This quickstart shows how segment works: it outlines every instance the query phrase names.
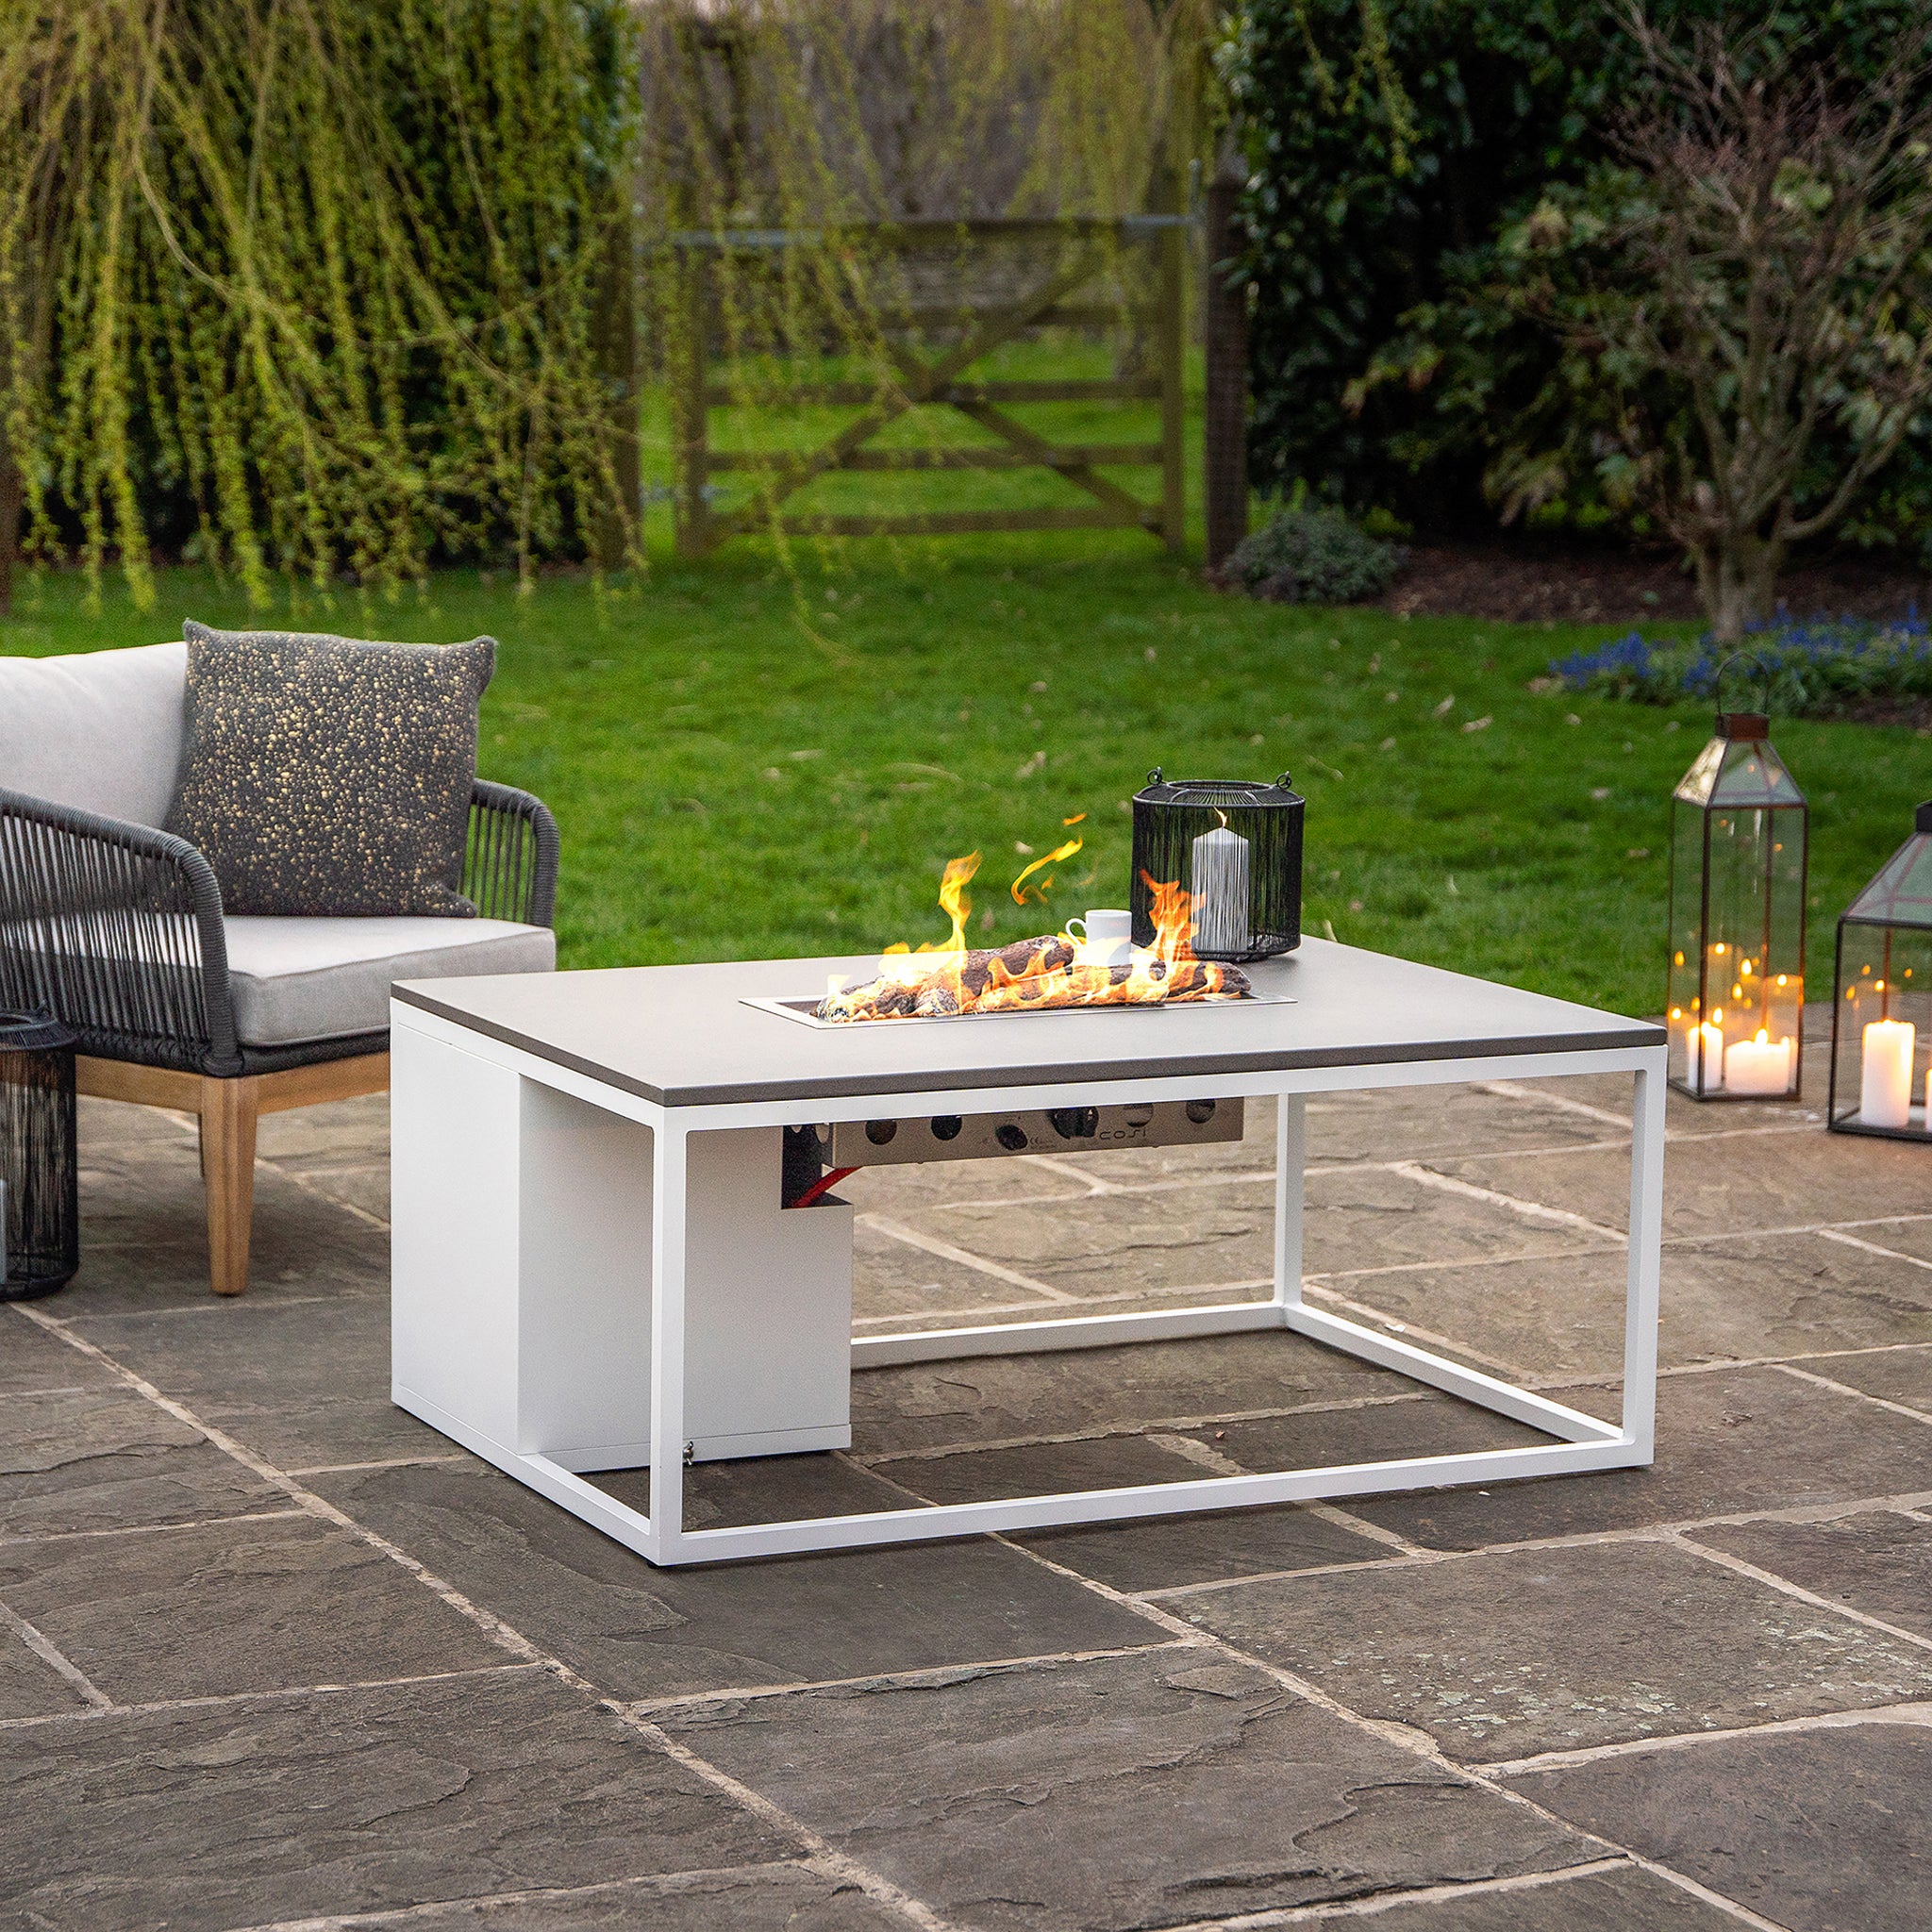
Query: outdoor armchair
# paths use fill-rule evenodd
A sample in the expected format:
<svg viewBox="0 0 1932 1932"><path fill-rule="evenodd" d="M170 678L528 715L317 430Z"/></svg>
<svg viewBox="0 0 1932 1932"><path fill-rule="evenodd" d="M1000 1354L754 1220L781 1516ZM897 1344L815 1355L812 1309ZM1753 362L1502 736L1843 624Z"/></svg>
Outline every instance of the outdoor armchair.
<svg viewBox="0 0 1932 1932"><path fill-rule="evenodd" d="M195 846L162 830L179 761L186 683L186 648L174 644L46 659L0 658L0 1007L48 1008L79 1035L78 1081L82 1093L192 1112L199 1122L213 1290L239 1294L247 1281L257 1119L262 1113L387 1090L389 986L397 979L551 969L558 842L554 818L535 796L479 779L472 792L462 888L477 918L241 917L225 914L215 873Z"/></svg>

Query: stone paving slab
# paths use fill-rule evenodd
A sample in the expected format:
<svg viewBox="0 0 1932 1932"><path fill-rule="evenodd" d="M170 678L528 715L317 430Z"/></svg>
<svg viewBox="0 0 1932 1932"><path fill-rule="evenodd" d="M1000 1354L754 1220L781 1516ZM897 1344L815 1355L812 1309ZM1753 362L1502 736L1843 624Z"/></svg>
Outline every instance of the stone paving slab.
<svg viewBox="0 0 1932 1932"><path fill-rule="evenodd" d="M854 1448L866 1455L1160 1423L1178 1425L1205 1416L1224 1416L1404 1391L1414 1386L1393 1374L1282 1329L1061 1353L973 1357L868 1370L853 1379Z"/></svg>
<svg viewBox="0 0 1932 1932"><path fill-rule="evenodd" d="M1330 1516L1299 1505L1148 1520L1136 1523L1034 1533L1017 1540L1053 1561L1120 1591L1133 1592L1167 1590L1211 1580L1381 1559L1389 1556L1389 1545Z"/></svg>
<svg viewBox="0 0 1932 1932"><path fill-rule="evenodd" d="M1828 1600L1932 1641L1932 1519L1895 1511L1872 1511L1822 1523L1762 1522L1707 1528L1691 1533L1691 1541L1728 1553Z"/></svg>
<svg viewBox="0 0 1932 1932"><path fill-rule="evenodd" d="M1455 1879L1482 1878L1588 1861L1600 1848L1289 1695L1259 1670L1185 1651L973 1676L948 1688L821 1691L690 1711L668 1725L700 1752L964 1927L1059 1929L1169 1925Z"/></svg>
<svg viewBox="0 0 1932 1932"><path fill-rule="evenodd" d="M941 1457L895 1459L887 1465L891 1481L934 1505L1198 1481L1226 1472L1202 1466L1171 1439L1123 1435L1002 1449L968 1450Z"/></svg>
<svg viewBox="0 0 1932 1932"><path fill-rule="evenodd" d="M903 1932L908 1922L897 1911L871 1901L860 1888L798 1865L767 1865L715 1872L677 1874L560 1890L531 1891L486 1902L454 1901L410 1911L406 1923L410 1932L621 1932L647 1926L650 1932ZM394 1932L395 1917L357 1915L330 1922L329 1932Z"/></svg>
<svg viewBox="0 0 1932 1932"><path fill-rule="evenodd" d="M778 1457L734 1459L692 1466L685 1470L682 1507L684 1526L692 1529L738 1526L845 1514L874 1513L914 1507L905 1491L836 1452ZM645 1468L594 1473L585 1479L644 1514L649 1514L649 1469Z"/></svg>
<svg viewBox="0 0 1932 1932"><path fill-rule="evenodd" d="M1739 1921L1732 1913L1641 1867L1625 1865L1610 1872L1591 1872L1550 1881L1430 1901L1397 1902L1366 1922L1377 1932L1738 1932Z"/></svg>
<svg viewBox="0 0 1932 1932"><path fill-rule="evenodd" d="M1772 1366L1667 1375L1658 1385L1657 1457L1652 1468L1611 1471L1590 1476L1365 1500L1350 1507L1363 1517L1429 1548L1457 1549L1748 1512L1825 1506L1895 1495L1932 1493L1932 1436L1857 1398L1825 1390ZM1558 1387L1544 1391L1578 1408L1613 1415L1616 1397L1600 1389Z"/></svg>
<svg viewBox="0 0 1932 1932"><path fill-rule="evenodd" d="M97 1718L12 1731L0 1757L0 1926L82 1932L153 1932L157 1926L235 1927L441 1899L785 1858L797 1845L653 1749L609 1712L539 1670L520 1669L409 1684Z"/></svg>
<svg viewBox="0 0 1932 1932"><path fill-rule="evenodd" d="M120 1387L120 1379L108 1367L79 1353L63 1341L24 1321L7 1323L0 1347L0 1396L30 1391L46 1392L85 1388L107 1389Z"/></svg>
<svg viewBox="0 0 1932 1932"><path fill-rule="evenodd" d="M1853 1726L1721 1740L1698 1747L1641 1754L1512 1779L1512 1788L1591 1831L1604 1832L1794 1932L1924 1932L1932 1887L1932 1728L1872 1721Z"/></svg>
<svg viewBox="0 0 1932 1932"><path fill-rule="evenodd" d="M1932 1697L1932 1651L1840 1618L1675 1547L1636 1541L1562 1546L1233 1586L1170 1600L1205 1627L1288 1668L1365 1714L1421 1727L1460 1762L1500 1762L1537 1754Z"/></svg>
<svg viewBox="0 0 1932 1932"><path fill-rule="evenodd" d="M1884 1401L1892 1402L1932 1417L1932 1348L1909 1347L1865 1354L1801 1358L1793 1365Z"/></svg>
<svg viewBox="0 0 1932 1932"><path fill-rule="evenodd" d="M1376 1162L1465 1157L1471 1154L1579 1145L1629 1135L1629 1098L1627 1082L1619 1108L1622 1125L1579 1113L1559 1104L1569 1096L1569 1081L1524 1081L1510 1096L1466 1085L1445 1089L1394 1089L1372 1094L1326 1094L1307 1102L1307 1134L1309 1160Z"/></svg>
<svg viewBox="0 0 1932 1932"><path fill-rule="evenodd" d="M1857 1238L1913 1258L1932 1269L1932 1215L1922 1210L1912 1215L1861 1222L1857 1228Z"/></svg>
<svg viewBox="0 0 1932 1932"><path fill-rule="evenodd" d="M13 1395L0 1402L0 1538L41 1537L187 1521L277 1507L287 1501L282 1493L208 1443L199 1433L129 1391L118 1388Z"/></svg>
<svg viewBox="0 0 1932 1932"><path fill-rule="evenodd" d="M257 1300L251 1292L230 1307L137 1314L73 1314L75 1330L282 1469L292 1470L408 1457L448 1455L454 1444L391 1403L389 1312L386 1298L322 1296Z"/></svg>
<svg viewBox="0 0 1932 1932"><path fill-rule="evenodd" d="M750 1686L842 1679L1008 1657L1116 1648L1166 1641L1167 1633L1015 1552L986 1540L790 1558L781 1563L658 1569L508 1478L466 1462L315 1477L313 1487L359 1521L399 1542L441 1575L611 1693L630 1699L660 1698Z"/></svg>
<svg viewBox="0 0 1932 1932"><path fill-rule="evenodd" d="M0 1721L58 1715L76 1715L89 1709L89 1702L76 1687L29 1647L24 1637L0 1617Z"/></svg>
<svg viewBox="0 0 1932 1932"><path fill-rule="evenodd" d="M1901 1203L1924 1198L1924 1150L1883 1139L1824 1134L1807 1126L1782 1126L1772 1130L1679 1138L1667 1145L1666 1236L1719 1235L1852 1222L1898 1212ZM1544 1202L1560 1200L1565 1207L1613 1227L1628 1224L1628 1149L1609 1149L1564 1154L1482 1156L1436 1162L1443 1171L1513 1196Z"/></svg>
<svg viewBox="0 0 1932 1932"><path fill-rule="evenodd" d="M1411 1393L1370 1407L1311 1410L1288 1416L1228 1424L1224 1429L1190 1431L1193 1441L1244 1470L1261 1473L1527 1446L1557 1440L1536 1429L1449 1396L1431 1391Z"/></svg>
<svg viewBox="0 0 1932 1932"><path fill-rule="evenodd" d="M1932 1341L1932 1272L1813 1234L1676 1243L1663 1249L1659 1358L1664 1367L1862 1349L1911 1337ZM1545 1379L1621 1373L1626 1256L1622 1247L1459 1268L1418 1269L1364 1277L1328 1276L1322 1285L1407 1326L1430 1328L1479 1357Z"/></svg>
<svg viewBox="0 0 1932 1932"><path fill-rule="evenodd" d="M335 1684L491 1667L503 1662L502 1649L364 1540L308 1515L245 1519L127 1536L74 1538L47 1545L0 1545L0 1600L29 1622L115 1703L137 1704L276 1690L293 1684Z"/></svg>
<svg viewBox="0 0 1932 1932"><path fill-rule="evenodd" d="M891 1315L908 1319L892 1326L918 1327L924 1319L943 1312L949 1323L963 1319L1019 1319L1018 1315L991 1313L1018 1303L1022 1310L1050 1317L1068 1312L1064 1305L1032 1289L948 1256L930 1252L890 1231L902 1225L888 1213L878 1219L866 1212L854 1218L854 1314L861 1318Z"/></svg>

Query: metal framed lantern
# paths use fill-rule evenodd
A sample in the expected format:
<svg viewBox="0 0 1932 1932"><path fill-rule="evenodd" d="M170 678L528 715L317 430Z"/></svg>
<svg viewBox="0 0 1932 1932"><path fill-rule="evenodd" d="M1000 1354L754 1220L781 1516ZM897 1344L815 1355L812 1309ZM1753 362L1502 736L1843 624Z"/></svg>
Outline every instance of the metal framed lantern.
<svg viewBox="0 0 1932 1932"><path fill-rule="evenodd" d="M75 1106L75 1034L42 1013L0 1011L0 1300L25 1300L53 1292L73 1278L79 1262Z"/></svg>
<svg viewBox="0 0 1932 1932"><path fill-rule="evenodd" d="M1177 886L1191 894L1192 950L1200 958L1238 963L1257 960L1290 951L1300 944L1304 801L1284 773L1273 784L1234 781L1166 781L1158 766L1133 800L1133 874L1130 890L1134 944L1145 947L1156 942L1155 895L1157 888Z"/></svg>
<svg viewBox="0 0 1932 1932"><path fill-rule="evenodd" d="M1836 948L1831 1066L1826 1124L1834 1131L1920 1141L1932 1140L1932 1097L1926 1091L1932 1064L1932 801L1916 808L1914 831L1839 919Z"/></svg>
<svg viewBox="0 0 1932 1932"><path fill-rule="evenodd" d="M1769 741L1767 711L1726 711L1723 707L1724 678L1734 658L1719 670L1716 732L1674 791L1673 803L1667 1008L1671 1086L1697 1099L1795 1098L1800 1094L1804 988L1807 817L1806 797Z"/></svg>

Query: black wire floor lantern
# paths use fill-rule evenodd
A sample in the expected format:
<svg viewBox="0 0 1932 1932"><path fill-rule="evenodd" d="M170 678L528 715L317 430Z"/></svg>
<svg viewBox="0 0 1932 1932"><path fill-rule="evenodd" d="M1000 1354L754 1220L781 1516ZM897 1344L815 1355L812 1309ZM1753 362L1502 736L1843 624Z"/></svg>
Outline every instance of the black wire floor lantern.
<svg viewBox="0 0 1932 1932"><path fill-rule="evenodd" d="M1274 784L1203 780L1165 781L1158 766L1133 800L1133 875L1130 889L1134 944L1145 947L1155 943L1155 889L1176 885L1191 895L1193 952L1202 959L1248 963L1290 951L1300 944L1304 804L1285 773Z"/></svg>
<svg viewBox="0 0 1932 1932"><path fill-rule="evenodd" d="M46 1014L0 1010L0 1300L25 1300L51 1293L71 1280L79 1263L75 1051L75 1034Z"/></svg>

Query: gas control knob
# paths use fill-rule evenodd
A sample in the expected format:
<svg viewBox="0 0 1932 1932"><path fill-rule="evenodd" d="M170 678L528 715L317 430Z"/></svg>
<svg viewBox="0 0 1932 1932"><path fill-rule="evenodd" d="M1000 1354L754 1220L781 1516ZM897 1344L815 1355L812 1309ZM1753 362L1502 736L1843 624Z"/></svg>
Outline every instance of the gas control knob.
<svg viewBox="0 0 1932 1932"><path fill-rule="evenodd" d="M930 1129L935 1139L946 1142L958 1137L962 1130L963 1122L961 1116L935 1116L930 1123Z"/></svg>
<svg viewBox="0 0 1932 1932"><path fill-rule="evenodd" d="M894 1119L867 1121L865 1127L866 1138L873 1144L882 1146L891 1142L895 1137L898 1130L898 1124Z"/></svg>
<svg viewBox="0 0 1932 1932"><path fill-rule="evenodd" d="M994 1137L1000 1146L1009 1151L1023 1151L1028 1144L1028 1137L1024 1129L1016 1124L1008 1122L1001 1124L996 1128Z"/></svg>
<svg viewBox="0 0 1932 1932"><path fill-rule="evenodd" d="M1217 1103L1211 1099L1197 1099L1185 1102L1185 1115L1191 1124L1202 1124L1212 1119L1217 1109Z"/></svg>
<svg viewBox="0 0 1932 1932"><path fill-rule="evenodd" d="M1123 1109L1122 1119L1126 1126L1137 1129L1145 1127L1151 1124L1155 1110L1152 1104L1130 1104Z"/></svg>
<svg viewBox="0 0 1932 1932"><path fill-rule="evenodd" d="M1057 1134L1064 1140L1093 1139L1097 1133L1099 1114L1096 1107L1057 1108L1049 1110L1048 1118Z"/></svg>

